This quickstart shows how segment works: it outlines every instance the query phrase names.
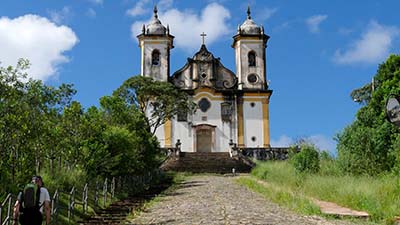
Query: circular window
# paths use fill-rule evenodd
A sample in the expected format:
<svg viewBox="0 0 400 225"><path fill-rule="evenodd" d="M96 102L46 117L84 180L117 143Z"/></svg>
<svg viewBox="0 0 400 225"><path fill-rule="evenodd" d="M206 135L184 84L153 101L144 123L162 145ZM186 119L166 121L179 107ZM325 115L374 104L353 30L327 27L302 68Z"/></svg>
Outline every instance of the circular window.
<svg viewBox="0 0 400 225"><path fill-rule="evenodd" d="M251 74L247 76L247 78L248 82L253 84L256 83L258 79L257 75L253 74Z"/></svg>
<svg viewBox="0 0 400 225"><path fill-rule="evenodd" d="M250 138L252 139L251 140L254 142L256 141L256 137L254 136Z"/></svg>
<svg viewBox="0 0 400 225"><path fill-rule="evenodd" d="M255 105L254 101L253 103L252 101L250 104L251 107L254 107Z"/></svg>
<svg viewBox="0 0 400 225"><path fill-rule="evenodd" d="M202 112L206 112L209 109L211 105L210 101L206 98L202 98L198 103L198 105L200 109Z"/></svg>
<svg viewBox="0 0 400 225"><path fill-rule="evenodd" d="M207 76L205 73L202 73L201 76L204 80Z"/></svg>

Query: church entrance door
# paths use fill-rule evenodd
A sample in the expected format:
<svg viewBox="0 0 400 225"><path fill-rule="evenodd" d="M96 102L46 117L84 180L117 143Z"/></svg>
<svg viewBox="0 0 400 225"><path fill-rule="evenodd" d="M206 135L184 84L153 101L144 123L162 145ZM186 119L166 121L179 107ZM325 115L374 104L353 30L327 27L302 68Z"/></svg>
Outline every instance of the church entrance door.
<svg viewBox="0 0 400 225"><path fill-rule="evenodd" d="M211 125L207 124L200 124L193 126L193 127L195 131L195 135L194 142L195 152L212 152L214 148L215 141L215 130L216 126Z"/></svg>
<svg viewBox="0 0 400 225"><path fill-rule="evenodd" d="M197 152L211 152L212 150L212 134L211 130L198 130L197 133Z"/></svg>

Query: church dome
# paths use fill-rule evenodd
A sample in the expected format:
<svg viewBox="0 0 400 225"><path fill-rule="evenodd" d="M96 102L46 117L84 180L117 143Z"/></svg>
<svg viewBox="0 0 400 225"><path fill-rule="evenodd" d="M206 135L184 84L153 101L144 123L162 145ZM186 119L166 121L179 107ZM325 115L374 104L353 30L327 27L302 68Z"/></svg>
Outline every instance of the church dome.
<svg viewBox="0 0 400 225"><path fill-rule="evenodd" d="M259 35L263 34L263 27L257 25L252 19L250 13L250 7L248 7L247 14L248 14L247 18L244 23L240 26L239 25L238 32L239 34L250 35Z"/></svg>
<svg viewBox="0 0 400 225"><path fill-rule="evenodd" d="M165 35L167 30L166 27L163 26L161 22L158 18L157 12L157 8L155 5L154 10L154 16L150 23L147 26L146 33L149 35Z"/></svg>

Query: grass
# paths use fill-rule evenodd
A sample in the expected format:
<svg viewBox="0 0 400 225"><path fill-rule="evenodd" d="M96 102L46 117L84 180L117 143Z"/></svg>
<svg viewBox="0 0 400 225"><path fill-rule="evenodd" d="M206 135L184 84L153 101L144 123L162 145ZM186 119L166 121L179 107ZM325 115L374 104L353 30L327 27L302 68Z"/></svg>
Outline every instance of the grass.
<svg viewBox="0 0 400 225"><path fill-rule="evenodd" d="M320 174L297 174L291 164L287 162L271 162L259 162L256 167L252 172L252 176L265 181L271 186L267 190L261 191L262 187L253 188L266 194L264 195L272 196L273 200L288 206L296 211L300 211L307 214L313 212L308 205L303 205L296 203L303 198L313 197L321 200L334 202L342 206L348 207L353 209L365 211L370 214L370 219L374 222L385 224L391 224L396 216L400 216L400 188L399 177L388 174L375 177L365 176L340 175L333 167L332 162L322 162ZM239 180L239 182L246 183L247 186L251 186L248 181ZM290 197L278 197L282 195L288 195ZM292 195L299 196L292 199ZM282 194L281 191L287 194Z"/></svg>
<svg viewBox="0 0 400 225"><path fill-rule="evenodd" d="M79 221L94 215L95 209L106 208L114 201L118 201L120 196L115 196L112 200L111 194L107 192L107 200L108 201L104 202L102 192L102 190L99 191L99 195L98 206L95 206L95 188L94 181L91 182L87 180L86 174L84 174L81 170L77 169L69 170L68 173L61 171L56 172L52 175L45 171L42 173L43 179L50 194L52 199L56 190L58 190L60 195L59 200L59 212L58 217L56 222L52 217L53 224L66 225L71 225L75 224ZM69 194L73 186L76 188L75 197L75 204L73 216L68 221L68 216ZM88 193L88 211L85 213L83 213L82 197L83 188L86 182L89 184Z"/></svg>
<svg viewBox="0 0 400 225"><path fill-rule="evenodd" d="M303 214L310 215L319 215L320 211L318 207L314 204L306 197L302 194L288 189L284 189L276 186L263 184L259 182L253 178L249 177L240 177L237 182L248 187L253 190L261 194L265 197L273 201L274 202L287 207L293 211Z"/></svg>
<svg viewBox="0 0 400 225"><path fill-rule="evenodd" d="M111 197L110 190L110 183L108 183L108 187L107 200L104 202L102 193L104 180L99 181L98 205L95 204L95 180L88 180L86 175L80 169L74 169L67 172L57 172L51 176L45 172L41 173L52 198L55 190L59 190L60 194L59 204L60 208L59 210L58 221L53 221L53 224L64 225L68 225L77 224L78 221L82 221L87 218L95 214L95 210L104 209L108 207L112 203L128 197L129 194L137 194L151 187L148 185L141 186L133 185L127 185L121 190L116 191L114 198ZM68 221L68 217L69 191L70 193L72 186L76 187L75 202L76 202L73 217ZM88 211L83 214L82 198L82 194L85 183L89 183L88 194ZM152 185L160 181L159 179L153 180ZM133 180L127 182L137 182ZM111 183L111 180L107 181Z"/></svg>

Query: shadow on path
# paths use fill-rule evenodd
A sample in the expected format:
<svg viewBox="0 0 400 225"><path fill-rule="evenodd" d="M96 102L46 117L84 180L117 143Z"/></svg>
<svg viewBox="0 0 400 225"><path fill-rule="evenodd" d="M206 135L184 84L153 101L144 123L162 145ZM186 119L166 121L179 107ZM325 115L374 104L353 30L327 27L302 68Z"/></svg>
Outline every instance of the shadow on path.
<svg viewBox="0 0 400 225"><path fill-rule="evenodd" d="M140 194L130 196L125 199L112 203L108 208L104 209L97 210L94 215L88 218L83 221L77 223L80 225L105 225L126 224L126 217L131 213L139 209L142 209L145 203L157 196L168 188L172 185L172 179L169 179L162 183L152 187L144 192Z"/></svg>

